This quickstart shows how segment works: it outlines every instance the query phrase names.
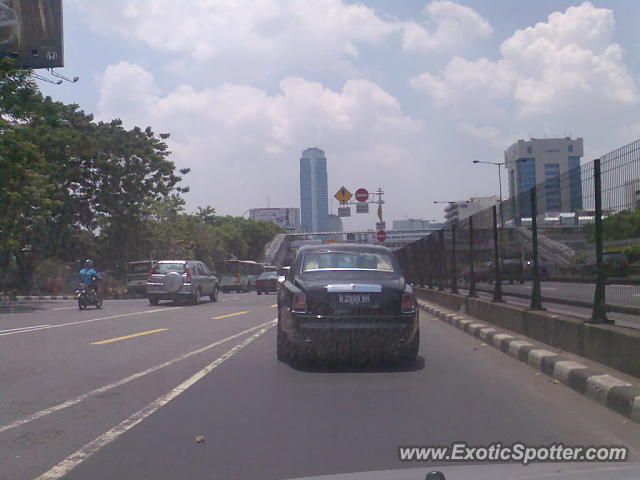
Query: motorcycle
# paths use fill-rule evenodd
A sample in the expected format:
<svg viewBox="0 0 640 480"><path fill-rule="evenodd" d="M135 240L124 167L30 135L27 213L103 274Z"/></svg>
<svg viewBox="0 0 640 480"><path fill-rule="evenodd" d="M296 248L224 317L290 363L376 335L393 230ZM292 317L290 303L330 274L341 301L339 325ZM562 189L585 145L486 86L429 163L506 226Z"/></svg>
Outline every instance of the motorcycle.
<svg viewBox="0 0 640 480"><path fill-rule="evenodd" d="M90 305L94 305L98 309L102 308L102 304L103 302L102 298L98 299L96 292L93 288L91 288L84 284L80 284L76 290L75 293L78 302L78 306L79 310L84 310Z"/></svg>

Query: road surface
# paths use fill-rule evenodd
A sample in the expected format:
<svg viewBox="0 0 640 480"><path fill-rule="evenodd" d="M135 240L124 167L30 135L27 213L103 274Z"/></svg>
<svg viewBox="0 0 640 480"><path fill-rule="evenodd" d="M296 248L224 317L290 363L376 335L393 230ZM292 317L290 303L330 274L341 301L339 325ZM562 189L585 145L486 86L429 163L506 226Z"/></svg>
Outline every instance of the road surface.
<svg viewBox="0 0 640 480"><path fill-rule="evenodd" d="M560 441L570 445L627 445L634 461L640 459L640 426L559 384L460 331L425 314L421 314L422 340L418 362L404 367L381 366L332 368L320 366L303 369L278 362L275 353L275 295L221 294L221 302L179 307L165 302L153 308L144 300L105 300L104 309L78 311L72 302L0 303L0 471L2 480L42 478L89 479L275 479L358 471L423 467L398 461L398 445L442 445L461 440L474 444L526 442L535 446Z"/></svg>

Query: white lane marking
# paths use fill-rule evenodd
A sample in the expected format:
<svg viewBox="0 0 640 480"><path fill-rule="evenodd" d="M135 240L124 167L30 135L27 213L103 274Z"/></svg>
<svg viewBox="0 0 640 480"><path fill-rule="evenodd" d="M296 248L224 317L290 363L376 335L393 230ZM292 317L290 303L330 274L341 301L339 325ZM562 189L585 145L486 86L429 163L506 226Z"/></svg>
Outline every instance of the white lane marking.
<svg viewBox="0 0 640 480"><path fill-rule="evenodd" d="M97 318L64 323L62 324L50 325L45 327L41 327L36 329L23 331L17 331L4 333L0 333L0 336L4 336L23 333L27 333L39 330L49 329L75 325L81 324L110 319L125 317L129 316L155 313L170 310L174 310L179 309L184 307L169 307L171 308L158 309L146 311L136 312L129 313Z"/></svg>
<svg viewBox="0 0 640 480"><path fill-rule="evenodd" d="M51 325L47 324L45 325L40 325L24 327L14 328L12 329L0 330L0 333L2 333L14 331L21 331L26 330L37 329L43 327L47 327Z"/></svg>
<svg viewBox="0 0 640 480"><path fill-rule="evenodd" d="M121 435L131 429L192 386L241 350L257 339L275 325L275 319L271 325L265 327L235 346L166 394L161 396L108 431L91 441L40 476L35 480L53 480L62 478L77 466L97 452L103 447L113 442Z"/></svg>
<svg viewBox="0 0 640 480"><path fill-rule="evenodd" d="M78 308L75 306L71 306L73 307L62 307L50 309L53 311L64 310L73 309Z"/></svg>
<svg viewBox="0 0 640 480"><path fill-rule="evenodd" d="M277 320L272 320L250 328L210 344L144 370L133 374L108 385L100 387L61 403L40 411L34 413L6 425L0 426L0 433L23 425L81 402L88 398L105 392L157 371L198 354L206 351L241 336L274 323Z"/></svg>

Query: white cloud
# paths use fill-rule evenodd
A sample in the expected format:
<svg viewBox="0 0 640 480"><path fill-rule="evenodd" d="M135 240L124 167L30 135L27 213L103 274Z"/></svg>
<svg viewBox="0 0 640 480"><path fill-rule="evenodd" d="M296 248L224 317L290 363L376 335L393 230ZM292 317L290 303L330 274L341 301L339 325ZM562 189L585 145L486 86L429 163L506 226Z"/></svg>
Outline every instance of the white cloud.
<svg viewBox="0 0 640 480"><path fill-rule="evenodd" d="M280 82L278 92L272 95L252 86L233 84L199 90L183 84L165 95L160 94L153 76L138 65L122 62L107 68L99 81L101 118L121 117L128 125L152 125L156 131L171 131L170 145L176 165L192 167L192 172L185 181L192 186L191 205L212 204L221 211L238 213L249 208L266 204L265 192L271 191L271 204L295 205L298 197L298 157L303 148L318 146L326 150L329 162L330 189L343 183L356 187L355 182L373 188L384 182L385 189L397 192L396 208L402 212L402 206L416 198L409 190L419 185L419 172L428 170L428 164L416 158L416 152L427 153L423 123L404 114L397 99L369 80L348 80L339 92L298 77L287 77ZM397 176L402 171L412 172L414 176Z"/></svg>
<svg viewBox="0 0 640 480"><path fill-rule="evenodd" d="M188 65L215 61L217 68L257 72L283 71L288 67L340 70L344 68L344 63L359 55L359 46L376 44L396 34L402 35L404 50L431 51L441 49L449 51L464 47L477 38L486 37L491 31L490 25L473 10L450 1L434 1L424 8L425 20L434 25L433 31L418 23L379 15L374 9L359 3L348 4L340 0L191 0L187 3L173 0L111 0L107 2L96 2L92 0L76 0L75 4L86 14L93 29L107 35L116 34L129 40L143 43L168 56L167 63L174 62L175 70ZM176 65L175 56L182 56Z"/></svg>
<svg viewBox="0 0 640 480"><path fill-rule="evenodd" d="M435 30L431 32L415 22L407 22L404 27L403 40L403 49L408 50L424 51L435 50L456 51L469 45L475 40L489 36L493 30L490 24L471 8L459 5L451 1L444 0L432 2L425 7L423 12L435 25Z"/></svg>
<svg viewBox="0 0 640 480"><path fill-rule="evenodd" d="M629 115L632 110L636 110L640 96L638 86L624 65L622 48L613 41L615 23L612 11L585 3L562 12L553 12L546 22L517 31L500 45L501 58L495 61L484 58L472 61L455 56L439 74L424 73L411 79L412 86L428 95L437 105L449 107L454 117L463 122L499 125L507 131L517 128L533 131L549 130L558 133L569 130L583 134L603 135L594 131L600 121L600 131L611 119L607 117ZM466 128L467 132L474 136L478 133Z"/></svg>

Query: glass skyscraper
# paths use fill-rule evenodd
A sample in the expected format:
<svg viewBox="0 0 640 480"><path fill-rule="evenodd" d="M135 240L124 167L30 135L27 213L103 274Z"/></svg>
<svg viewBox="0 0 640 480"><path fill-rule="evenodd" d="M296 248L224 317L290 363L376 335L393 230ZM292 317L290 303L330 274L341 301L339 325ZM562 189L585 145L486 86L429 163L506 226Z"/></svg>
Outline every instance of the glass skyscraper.
<svg viewBox="0 0 640 480"><path fill-rule="evenodd" d="M328 194L327 171L327 162L324 151L318 148L308 148L302 152L300 160L300 191L301 223L303 231L308 232L324 232L328 231Z"/></svg>

